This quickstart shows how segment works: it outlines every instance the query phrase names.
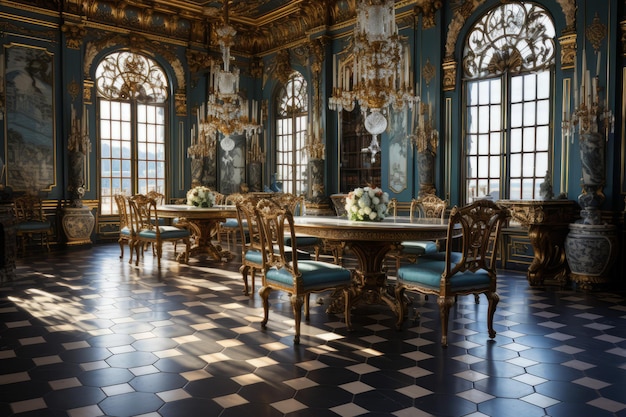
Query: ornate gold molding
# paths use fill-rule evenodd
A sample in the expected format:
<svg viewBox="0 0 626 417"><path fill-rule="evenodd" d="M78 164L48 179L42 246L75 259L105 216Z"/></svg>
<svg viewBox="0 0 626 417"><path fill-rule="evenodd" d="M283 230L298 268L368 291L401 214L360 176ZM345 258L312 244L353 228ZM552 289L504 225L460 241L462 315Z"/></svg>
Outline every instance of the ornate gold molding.
<svg viewBox="0 0 626 417"><path fill-rule="evenodd" d="M429 58L427 58L427 60L425 64L422 69L422 78L423 78L425 82L427 87L429 86L431 82L435 75L435 68L431 63Z"/></svg>
<svg viewBox="0 0 626 417"><path fill-rule="evenodd" d="M289 77L293 71L291 66L290 59L290 54L288 49L283 49L277 53L276 58L276 63L275 72L276 78L284 84L288 81Z"/></svg>
<svg viewBox="0 0 626 417"><path fill-rule="evenodd" d="M447 60L442 64L443 76L443 91L453 91L456 87L457 62L453 60Z"/></svg>
<svg viewBox="0 0 626 417"><path fill-rule="evenodd" d="M435 15L437 11L443 6L443 2L439 0L417 0L417 3L415 7L415 14L422 14L422 29L429 29L436 26L435 19Z"/></svg>
<svg viewBox="0 0 626 417"><path fill-rule="evenodd" d="M92 104L92 94L94 86L94 82L92 80L86 79L83 82L83 103L86 104Z"/></svg>
<svg viewBox="0 0 626 417"><path fill-rule="evenodd" d="M576 57L576 46L577 34L573 32L566 33L558 39L561 46L561 69L573 69Z"/></svg>
<svg viewBox="0 0 626 417"><path fill-rule="evenodd" d="M250 73L252 77L258 79L262 77L264 67L264 63L263 60L258 57L254 57L251 62L250 65Z"/></svg>
<svg viewBox="0 0 626 417"><path fill-rule="evenodd" d="M114 33L107 36L87 43L85 47L85 54L83 66L84 77L89 79L91 68L95 61L96 56L103 50L116 46L127 49L133 52L144 53L148 52L154 56L158 54L166 59L171 66L175 76L176 83L175 87L179 89L184 88L186 84L185 72L182 64L176 55L173 47L157 41L151 40L141 35L134 33L126 34Z"/></svg>
<svg viewBox="0 0 626 417"><path fill-rule="evenodd" d="M453 16L449 24L444 51L444 69L448 61L454 61L454 54L460 32L467 20L486 0L465 0L453 11ZM557 0L561 8L566 19L566 32L575 29L576 0ZM454 89L455 85L451 87ZM445 91L445 83L444 88Z"/></svg>
<svg viewBox="0 0 626 417"><path fill-rule="evenodd" d="M586 31L586 37L591 44L596 54L600 48L602 41L606 38L607 32L607 26L601 23L600 19L597 12L594 17L591 25L587 26Z"/></svg>
<svg viewBox="0 0 626 417"><path fill-rule="evenodd" d="M186 93L184 89L178 89L175 94L175 107L176 115L179 116L186 116L187 114L187 97Z"/></svg>
<svg viewBox="0 0 626 417"><path fill-rule="evenodd" d="M61 32L65 33L66 39L66 44L67 48L76 50L80 50L84 38L86 34L86 30L84 26L80 25L66 23L61 26Z"/></svg>
<svg viewBox="0 0 626 417"><path fill-rule="evenodd" d="M68 93L72 99L72 101L75 101L80 91L80 87L78 83L74 78L72 81L68 83L67 90Z"/></svg>
<svg viewBox="0 0 626 417"><path fill-rule="evenodd" d="M208 71L211 66L214 62L214 59L205 51L187 50L186 55L188 68L191 73L198 73L204 71Z"/></svg>

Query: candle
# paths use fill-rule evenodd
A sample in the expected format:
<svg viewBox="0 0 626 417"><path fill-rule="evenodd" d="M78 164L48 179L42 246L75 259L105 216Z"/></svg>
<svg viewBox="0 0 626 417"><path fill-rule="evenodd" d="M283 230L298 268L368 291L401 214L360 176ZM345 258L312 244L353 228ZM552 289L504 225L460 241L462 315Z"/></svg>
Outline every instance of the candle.
<svg viewBox="0 0 626 417"><path fill-rule="evenodd" d="M574 86L573 91L574 89L574 108L577 109L578 107L579 99L578 78L577 67L577 63L575 60L574 67Z"/></svg>
<svg viewBox="0 0 626 417"><path fill-rule="evenodd" d="M601 51L598 51L597 54L596 75L596 77L599 77L600 69L601 55Z"/></svg>
<svg viewBox="0 0 626 417"><path fill-rule="evenodd" d="M333 91L336 87L337 81L337 56L335 55L333 55L333 65L332 69L333 87Z"/></svg>

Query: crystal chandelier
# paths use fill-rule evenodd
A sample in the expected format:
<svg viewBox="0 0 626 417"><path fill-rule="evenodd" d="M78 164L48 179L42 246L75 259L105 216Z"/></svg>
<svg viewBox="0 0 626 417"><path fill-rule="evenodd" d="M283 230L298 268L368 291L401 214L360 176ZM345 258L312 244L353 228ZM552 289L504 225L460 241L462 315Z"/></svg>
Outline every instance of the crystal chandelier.
<svg viewBox="0 0 626 417"><path fill-rule="evenodd" d="M338 111L345 110L352 111L358 102L364 117L364 126L373 137L368 149L371 153L373 162L380 148L377 136L387 129L387 119L385 115L390 105L395 110L403 110L407 105L411 110L419 101L419 97L414 94L410 72L408 48L402 46L395 19L395 7L394 0L361 0L357 7L357 13L353 39L353 52L342 62L333 62L333 93L329 100L329 109Z"/></svg>
<svg viewBox="0 0 626 417"><path fill-rule="evenodd" d="M246 135L249 139L254 132L258 132L261 127L256 121L256 109L253 109L251 118L248 102L239 92L239 69L231 66L231 58L230 49L233 44L236 31L229 23L228 16L228 1L224 1L224 23L216 29L218 42L221 48L223 68L217 61L213 63L209 80L209 95L205 113L205 106L201 106L198 117L198 132L201 136L195 141L198 145L204 138L212 136L215 132L219 132L224 136L220 142L220 146L226 151L232 150L235 144L230 135ZM192 135L192 148L195 139Z"/></svg>

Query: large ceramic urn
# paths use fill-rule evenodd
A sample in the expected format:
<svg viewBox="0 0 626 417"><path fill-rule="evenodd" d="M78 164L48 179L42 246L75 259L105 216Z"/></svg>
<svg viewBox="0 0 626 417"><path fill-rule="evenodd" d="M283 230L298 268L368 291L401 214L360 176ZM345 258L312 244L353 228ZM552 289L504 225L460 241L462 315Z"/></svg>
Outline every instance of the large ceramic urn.
<svg viewBox="0 0 626 417"><path fill-rule="evenodd" d="M579 145L582 168L582 192L578 198L581 219L574 223L569 225L569 232L565 241L565 248L568 265L570 269L570 279L583 289L592 289L599 284L604 284L609 281L611 268L614 262L618 244L615 225L607 224L601 218L601 207L605 200L603 189L605 182L605 139L601 133L581 133L579 139Z"/></svg>

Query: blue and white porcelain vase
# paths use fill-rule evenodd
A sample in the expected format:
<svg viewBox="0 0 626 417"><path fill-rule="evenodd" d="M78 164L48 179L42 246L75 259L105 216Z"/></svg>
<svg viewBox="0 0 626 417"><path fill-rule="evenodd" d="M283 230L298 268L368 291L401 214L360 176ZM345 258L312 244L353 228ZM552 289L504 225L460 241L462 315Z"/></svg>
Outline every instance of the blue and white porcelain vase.
<svg viewBox="0 0 626 417"><path fill-rule="evenodd" d="M592 289L599 284L608 283L618 244L615 225L607 224L602 220L600 209L605 200L603 189L606 177L605 154L605 139L601 133L580 133L579 144L582 169L582 192L578 198L581 219L569 225L569 232L565 240L565 249L568 265L570 269L570 279L577 285L583 289Z"/></svg>

